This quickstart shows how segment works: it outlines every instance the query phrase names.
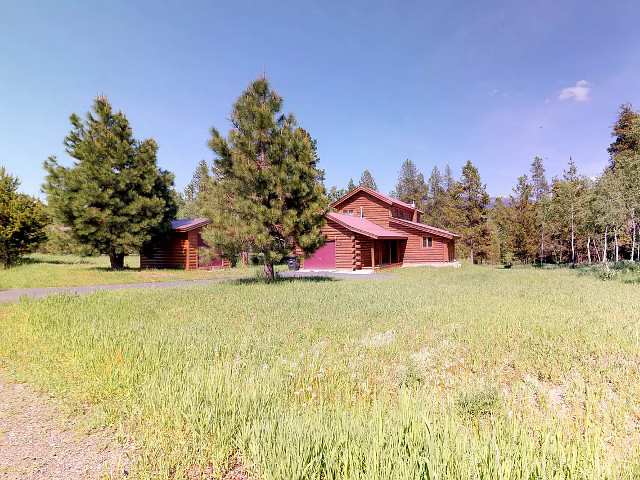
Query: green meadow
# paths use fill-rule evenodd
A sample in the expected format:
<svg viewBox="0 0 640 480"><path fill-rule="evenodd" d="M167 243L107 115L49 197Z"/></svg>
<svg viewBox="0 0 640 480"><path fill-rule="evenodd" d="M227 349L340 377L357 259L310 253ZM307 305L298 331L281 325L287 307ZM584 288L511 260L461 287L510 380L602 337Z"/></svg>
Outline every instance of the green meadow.
<svg viewBox="0 0 640 480"><path fill-rule="evenodd" d="M132 283L142 283L220 278L230 278L254 276L261 272L261 267L248 266L239 268L189 271L174 269L157 270L151 269L139 269L140 261L138 254L125 257L125 269L120 271L111 270L108 256L84 257L68 255L31 254L24 257L19 265L9 269L0 269L0 289L51 287Z"/></svg>
<svg viewBox="0 0 640 480"><path fill-rule="evenodd" d="M130 478L167 479L219 478L240 462L249 478L272 479L628 479L640 477L640 293L637 284L604 280L567 269L501 268L465 264L461 269L409 268L395 270L396 278L342 279L290 279L268 284L253 280L158 290L103 292L81 297L58 296L0 306L0 375L15 381L25 381L66 400L71 412L86 419L87 428L106 428L130 446Z"/></svg>

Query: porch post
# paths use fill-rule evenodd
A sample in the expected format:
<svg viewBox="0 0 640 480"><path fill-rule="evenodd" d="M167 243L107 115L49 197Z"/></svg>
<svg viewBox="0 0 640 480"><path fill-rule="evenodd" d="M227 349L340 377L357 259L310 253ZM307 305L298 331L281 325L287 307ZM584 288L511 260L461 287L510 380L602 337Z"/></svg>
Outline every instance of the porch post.
<svg viewBox="0 0 640 480"><path fill-rule="evenodd" d="M375 244L376 240L372 240L371 243L371 260L372 264L371 265L372 269L375 269Z"/></svg>

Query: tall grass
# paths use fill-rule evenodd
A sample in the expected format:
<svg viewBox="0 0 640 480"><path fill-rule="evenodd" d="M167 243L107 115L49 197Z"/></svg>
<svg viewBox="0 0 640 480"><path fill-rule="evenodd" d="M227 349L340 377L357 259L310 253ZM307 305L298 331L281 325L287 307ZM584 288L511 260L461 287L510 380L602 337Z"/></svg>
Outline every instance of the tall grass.
<svg viewBox="0 0 640 480"><path fill-rule="evenodd" d="M157 291L102 292L88 297L61 296L5 307L0 314L0 356L5 374L37 385L71 401L78 408L99 410L103 422L134 439L136 456L131 475L135 478L188 478L212 468L219 476L240 458L249 473L263 479L398 479L433 478L489 479L637 478L640 474L639 445L640 292L632 285L604 282L566 270L504 269L466 266L461 269L403 269L399 278L375 280L287 280L268 285L257 282L240 282Z"/></svg>

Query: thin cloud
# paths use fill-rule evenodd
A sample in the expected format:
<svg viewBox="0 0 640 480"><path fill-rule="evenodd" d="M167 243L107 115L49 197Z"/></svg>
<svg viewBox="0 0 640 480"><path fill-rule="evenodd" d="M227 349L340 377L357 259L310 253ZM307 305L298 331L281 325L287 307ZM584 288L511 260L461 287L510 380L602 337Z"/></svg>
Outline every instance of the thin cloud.
<svg viewBox="0 0 640 480"><path fill-rule="evenodd" d="M592 89L588 86L588 82L585 80L581 80L577 82L576 86L563 89L560 93L558 97L559 100L565 100L572 99L578 102L583 102L589 100L589 96Z"/></svg>

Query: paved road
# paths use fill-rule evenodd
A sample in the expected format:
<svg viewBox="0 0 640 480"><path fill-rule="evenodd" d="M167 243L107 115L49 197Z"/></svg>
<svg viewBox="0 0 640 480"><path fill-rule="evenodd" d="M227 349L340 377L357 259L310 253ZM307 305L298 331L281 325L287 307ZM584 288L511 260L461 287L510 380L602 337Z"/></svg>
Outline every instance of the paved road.
<svg viewBox="0 0 640 480"><path fill-rule="evenodd" d="M248 280L253 277L245 277L243 278L212 279L181 281L176 281L145 283L101 285L68 287L50 287L19 289L0 290L0 304L13 301L16 301L25 296L31 299L38 299L52 294L61 293L69 293L79 295L83 295L102 290L139 289L153 289L224 282L231 281ZM370 279L391 278L398 275L378 275L356 274L329 272L291 272L287 271L280 274L284 278L341 278Z"/></svg>

